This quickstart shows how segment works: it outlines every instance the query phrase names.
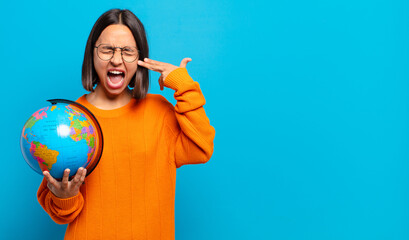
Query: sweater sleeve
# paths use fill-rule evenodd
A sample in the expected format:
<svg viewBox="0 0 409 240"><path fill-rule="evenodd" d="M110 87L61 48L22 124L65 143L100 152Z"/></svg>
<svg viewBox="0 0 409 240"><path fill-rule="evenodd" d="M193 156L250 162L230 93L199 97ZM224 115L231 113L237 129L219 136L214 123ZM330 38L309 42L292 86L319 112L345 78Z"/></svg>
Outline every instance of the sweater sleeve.
<svg viewBox="0 0 409 240"><path fill-rule="evenodd" d="M201 91L198 83L193 81L193 80L188 74L186 68L177 68L168 75L164 82L165 86L175 90L174 96L177 101L176 105L174 109L173 120L176 115L176 128L172 123L172 118L169 117L166 122L170 128L175 138L174 155L175 153L175 162L177 167L187 164L193 164L204 163L208 161L212 155L214 146L213 142L215 135L215 131L206 115L203 107L205 103L205 99Z"/></svg>
<svg viewBox="0 0 409 240"><path fill-rule="evenodd" d="M84 200L81 192L75 196L70 198L62 199L57 197L47 188L47 182L44 178L38 190L37 195L38 200L40 204L43 208L57 224L67 224L73 221L78 215L81 211L84 204Z"/></svg>

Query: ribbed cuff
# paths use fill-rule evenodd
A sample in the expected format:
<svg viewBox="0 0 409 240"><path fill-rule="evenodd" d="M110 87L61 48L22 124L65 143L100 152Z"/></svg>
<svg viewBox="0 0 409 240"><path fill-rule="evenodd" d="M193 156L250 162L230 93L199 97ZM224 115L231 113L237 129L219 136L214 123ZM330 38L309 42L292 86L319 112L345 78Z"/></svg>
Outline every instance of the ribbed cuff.
<svg viewBox="0 0 409 240"><path fill-rule="evenodd" d="M49 194L51 194L51 198L54 204L60 208L61 209L70 209L76 206L82 199L82 195L80 192L76 195L72 197L68 198L62 198L56 197L50 190Z"/></svg>
<svg viewBox="0 0 409 240"><path fill-rule="evenodd" d="M179 87L185 85L183 84L193 83L193 80L189 75L186 69L181 67L174 70L170 73L169 74L164 81L164 86L172 89L176 91L181 88Z"/></svg>

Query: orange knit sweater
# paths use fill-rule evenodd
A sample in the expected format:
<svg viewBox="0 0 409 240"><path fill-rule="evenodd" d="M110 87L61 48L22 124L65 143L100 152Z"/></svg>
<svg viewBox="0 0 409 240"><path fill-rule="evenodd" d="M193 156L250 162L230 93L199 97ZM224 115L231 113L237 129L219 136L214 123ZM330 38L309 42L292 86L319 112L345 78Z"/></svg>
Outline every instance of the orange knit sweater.
<svg viewBox="0 0 409 240"><path fill-rule="evenodd" d="M213 142L215 131L211 126L203 108L205 101L198 84L191 79L185 68L178 68L170 73L165 81L165 86L174 89L177 102L175 108L163 97L159 95L148 94L146 98L140 101L133 99L126 105L120 108L112 110L102 110L95 107L86 100L85 95L81 97L76 101L87 107L97 118L101 126L104 137L104 147L102 157L97 167L85 180L78 195L67 199L59 199L50 192L44 178L38 190L38 201L44 209L57 224L69 224L64 239L88 240L93 239L175 239L174 212L176 169L185 164L206 163L210 158L213 151Z"/></svg>

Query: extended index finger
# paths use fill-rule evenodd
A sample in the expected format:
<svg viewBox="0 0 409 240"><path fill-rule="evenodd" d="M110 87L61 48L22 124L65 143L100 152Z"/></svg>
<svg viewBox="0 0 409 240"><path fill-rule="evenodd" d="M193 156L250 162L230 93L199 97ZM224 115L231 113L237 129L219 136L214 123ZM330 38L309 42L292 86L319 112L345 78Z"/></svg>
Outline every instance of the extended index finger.
<svg viewBox="0 0 409 240"><path fill-rule="evenodd" d="M165 63L157 61L147 58L145 58L144 61L139 60L138 63L138 65L142 66L154 71L159 72L163 72L164 67Z"/></svg>
<svg viewBox="0 0 409 240"><path fill-rule="evenodd" d="M139 60L138 62L138 66L139 65L143 67L147 68L154 71L161 72L163 71L162 65L161 67L160 65L148 62L146 62Z"/></svg>
<svg viewBox="0 0 409 240"><path fill-rule="evenodd" d="M166 63L155 60L147 58L144 58L144 62L146 62L153 65L162 65Z"/></svg>

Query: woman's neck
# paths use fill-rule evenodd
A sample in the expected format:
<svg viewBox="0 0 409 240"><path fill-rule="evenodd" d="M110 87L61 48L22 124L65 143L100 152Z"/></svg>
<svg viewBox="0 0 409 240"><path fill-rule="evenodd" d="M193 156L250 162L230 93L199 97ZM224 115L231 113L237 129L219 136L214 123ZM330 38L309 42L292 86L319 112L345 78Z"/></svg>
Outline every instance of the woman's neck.
<svg viewBox="0 0 409 240"><path fill-rule="evenodd" d="M109 96L105 94L102 88L98 88L98 86L97 86L94 91L86 95L86 97L87 101L99 109L108 110L116 109L124 106L129 103L129 102L132 98L132 94L130 89L127 89L119 95L113 96Z"/></svg>

